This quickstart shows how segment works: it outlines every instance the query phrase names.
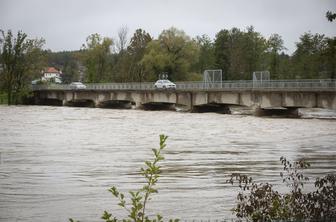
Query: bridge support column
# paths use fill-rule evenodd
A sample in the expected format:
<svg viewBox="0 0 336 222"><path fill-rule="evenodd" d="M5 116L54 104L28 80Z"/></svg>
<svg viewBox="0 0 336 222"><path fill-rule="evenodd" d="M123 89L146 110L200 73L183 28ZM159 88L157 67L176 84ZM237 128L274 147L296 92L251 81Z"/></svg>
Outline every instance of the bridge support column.
<svg viewBox="0 0 336 222"><path fill-rule="evenodd" d="M134 101L135 107L133 108L138 109L144 109L144 107L140 101L136 101L135 103Z"/></svg>
<svg viewBox="0 0 336 222"><path fill-rule="evenodd" d="M95 99L94 101L93 99L93 104L94 108L99 108L101 103L99 100L100 99Z"/></svg>
<svg viewBox="0 0 336 222"><path fill-rule="evenodd" d="M67 100L63 99L65 100L62 100L62 106L67 106L68 103Z"/></svg>

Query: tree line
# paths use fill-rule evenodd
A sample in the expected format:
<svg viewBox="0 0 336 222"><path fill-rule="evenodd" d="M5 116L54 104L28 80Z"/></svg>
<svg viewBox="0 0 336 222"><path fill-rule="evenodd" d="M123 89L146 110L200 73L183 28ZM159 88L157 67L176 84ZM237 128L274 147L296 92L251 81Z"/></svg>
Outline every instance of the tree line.
<svg viewBox="0 0 336 222"><path fill-rule="evenodd" d="M31 80L38 78L41 74L42 67L53 66L63 71L63 82L81 81L89 83L114 82L140 82L155 81L162 72L168 73L168 78L173 81L197 81L202 80L202 73L207 69L222 69L224 80L251 80L253 72L266 70L270 71L272 79L307 79L328 78L336 79L336 37L327 37L321 34L308 32L302 34L296 43L295 50L291 55L287 54L282 37L278 34L273 34L267 38L255 30L252 25L245 29L233 28L220 30L213 39L206 35L191 37L181 30L174 27L163 30L156 39L149 33L142 29L137 29L129 39L128 27L121 27L115 38L102 36L97 33L89 35L79 50L73 51L53 52L49 50L43 50L44 39L28 39L27 35L20 31L15 38L11 31L1 31L0 42L0 90L7 93L8 103L17 103L22 94L26 93ZM326 16L329 21L333 21L335 14L328 11Z"/></svg>
<svg viewBox="0 0 336 222"><path fill-rule="evenodd" d="M269 70L273 79L299 79L336 78L336 71L336 37L331 38L320 34L305 33L301 35L296 45L295 51L290 55L286 54L283 38L277 34L272 34L268 39L256 31L252 25L243 30L236 28L220 30L213 41L208 35L199 36L192 38L183 31L174 27L162 31L156 40L148 33L141 29L136 30L132 37L127 42L127 29L122 29L119 33L117 39L102 36L96 33L88 36L80 51L72 52L51 53L51 57L63 55L63 63L59 66L68 73L77 73L80 68L85 75L82 81L87 82L132 82L155 81L162 72L168 73L170 81L193 81L202 80L202 75L205 69L223 69L223 80L250 80L254 71ZM73 60L66 59L69 55ZM79 78L75 75L70 75L69 80L72 76Z"/></svg>

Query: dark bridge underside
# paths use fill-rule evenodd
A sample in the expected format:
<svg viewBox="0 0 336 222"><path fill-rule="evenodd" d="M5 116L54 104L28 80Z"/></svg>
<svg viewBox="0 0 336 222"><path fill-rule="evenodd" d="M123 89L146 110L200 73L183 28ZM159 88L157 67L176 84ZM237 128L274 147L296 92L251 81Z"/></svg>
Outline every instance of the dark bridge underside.
<svg viewBox="0 0 336 222"><path fill-rule="evenodd" d="M175 104L169 103L155 103L151 102L151 103L142 104L144 110L176 110L175 108Z"/></svg>
<svg viewBox="0 0 336 222"><path fill-rule="evenodd" d="M35 104L44 105L64 105L69 106L126 109L134 108L148 110L177 110L197 112L213 112L227 114L255 114L261 116L267 115L286 116L297 116L297 108L319 108L336 109L336 92L318 92L300 91L296 92L274 91L256 91L252 90L230 91L156 91L118 90L103 91L95 90L44 90L44 91L34 91L34 98ZM239 108L231 109L234 105ZM246 109L243 113L239 111Z"/></svg>
<svg viewBox="0 0 336 222"><path fill-rule="evenodd" d="M63 104L62 100L57 99L41 98L39 99L37 100L39 101L35 101L34 104L37 105L45 105L58 106L62 106Z"/></svg>
<svg viewBox="0 0 336 222"><path fill-rule="evenodd" d="M69 101L65 104L66 106L81 107L95 107L94 101L90 100L87 100L83 99L81 100L77 100Z"/></svg>
<svg viewBox="0 0 336 222"><path fill-rule="evenodd" d="M213 112L218 113L227 114L231 114L231 112L229 106L227 104L223 104L209 103L211 104L198 105L193 107L192 112L199 113Z"/></svg>
<svg viewBox="0 0 336 222"><path fill-rule="evenodd" d="M300 116L298 109L299 108L293 107L289 107L291 108L269 108L265 109L259 108L255 110L255 115L258 116L268 116L281 117L292 118L296 118Z"/></svg>
<svg viewBox="0 0 336 222"><path fill-rule="evenodd" d="M109 101L100 102L98 105L99 108L103 108L120 109L131 109L133 104L135 103L130 101L124 100L107 100Z"/></svg>

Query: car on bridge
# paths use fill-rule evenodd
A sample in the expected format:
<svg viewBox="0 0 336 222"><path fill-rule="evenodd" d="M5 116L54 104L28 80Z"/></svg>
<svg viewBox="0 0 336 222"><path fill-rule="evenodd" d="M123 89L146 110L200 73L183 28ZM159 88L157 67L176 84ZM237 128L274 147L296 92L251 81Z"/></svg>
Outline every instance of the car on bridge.
<svg viewBox="0 0 336 222"><path fill-rule="evenodd" d="M164 79L165 80L159 80L155 82L154 87L157 89L176 89L176 84L175 84L168 80Z"/></svg>
<svg viewBox="0 0 336 222"><path fill-rule="evenodd" d="M71 89L86 89L86 87L83 83L79 82L73 82L69 85Z"/></svg>

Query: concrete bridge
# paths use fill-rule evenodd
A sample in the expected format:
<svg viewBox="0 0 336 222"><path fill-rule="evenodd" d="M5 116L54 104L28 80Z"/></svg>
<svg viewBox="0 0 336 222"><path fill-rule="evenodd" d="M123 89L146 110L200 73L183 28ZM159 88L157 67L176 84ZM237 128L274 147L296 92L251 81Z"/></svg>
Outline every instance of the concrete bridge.
<svg viewBox="0 0 336 222"><path fill-rule="evenodd" d="M291 115L295 115L298 108L324 108L336 110L336 84L335 80L288 80L284 81L232 81L212 83L212 84L200 82L182 82L176 83L176 90L155 90L152 83L117 83L95 84L88 84L86 89L71 89L69 85L37 85L33 86L35 104L59 105L80 106L122 108L159 109L172 109L179 108L188 111L200 112L211 111L226 113L230 113L234 107L240 107L243 109L250 109L257 115L285 113Z"/></svg>

